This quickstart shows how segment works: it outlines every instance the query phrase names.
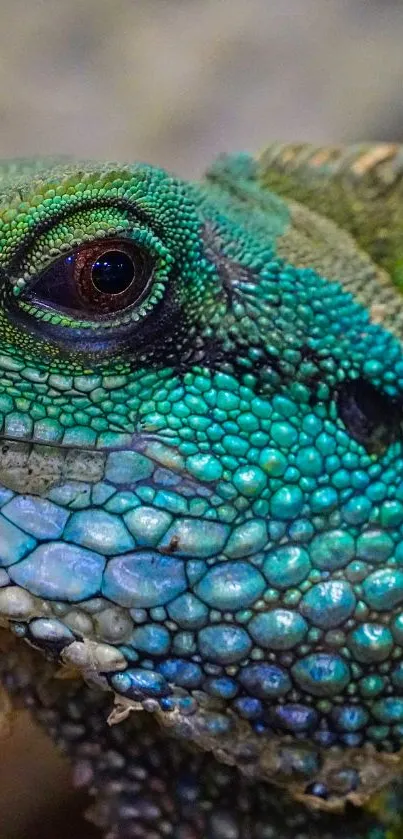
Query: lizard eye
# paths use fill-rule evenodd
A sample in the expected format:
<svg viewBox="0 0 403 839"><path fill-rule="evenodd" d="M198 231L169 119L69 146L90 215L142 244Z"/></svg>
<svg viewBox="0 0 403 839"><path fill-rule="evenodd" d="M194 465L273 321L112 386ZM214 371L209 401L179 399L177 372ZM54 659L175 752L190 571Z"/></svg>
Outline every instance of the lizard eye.
<svg viewBox="0 0 403 839"><path fill-rule="evenodd" d="M371 453L380 453L390 445L398 437L401 423L401 411L398 405L391 398L377 390L372 384L363 379L359 378L344 383L338 391L337 400L339 415L347 429L353 438L366 447L367 451Z"/></svg>
<svg viewBox="0 0 403 839"><path fill-rule="evenodd" d="M72 253L55 262L41 274L24 298L42 306L57 308L75 312L101 316L113 312L121 311L138 302L142 299L151 279L153 266L150 256L136 245L128 240L109 240L82 246Z"/></svg>

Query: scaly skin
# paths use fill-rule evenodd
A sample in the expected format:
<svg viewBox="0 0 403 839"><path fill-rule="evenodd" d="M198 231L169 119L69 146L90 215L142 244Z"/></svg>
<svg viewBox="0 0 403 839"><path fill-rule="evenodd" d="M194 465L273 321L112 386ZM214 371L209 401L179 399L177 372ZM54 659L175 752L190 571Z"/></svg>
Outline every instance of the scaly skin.
<svg viewBox="0 0 403 839"><path fill-rule="evenodd" d="M399 828L399 793L391 792L401 772L403 737L403 454L401 431L403 367L399 248L401 242L400 149L359 147L347 152L274 147L257 163L245 156L219 160L202 184L186 184L151 166L56 162L3 164L0 199L0 406L3 442L0 463L0 615L13 631L46 653L53 664L8 649L0 667L8 691L37 709L37 716L81 768L80 778L105 800L98 821L110 837L201 839L310 835L379 836ZM113 250L134 267L135 283L107 296L98 283ZM47 690L59 661L85 676L86 684Z"/></svg>

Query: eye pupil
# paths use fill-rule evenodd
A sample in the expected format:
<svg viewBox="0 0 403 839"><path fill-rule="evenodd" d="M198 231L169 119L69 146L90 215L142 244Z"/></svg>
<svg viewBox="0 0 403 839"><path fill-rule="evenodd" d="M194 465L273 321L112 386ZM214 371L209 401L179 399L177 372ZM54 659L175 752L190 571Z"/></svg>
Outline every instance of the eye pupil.
<svg viewBox="0 0 403 839"><path fill-rule="evenodd" d="M117 295L127 290L133 281L134 277L134 265L132 260L129 255L121 251L115 250L111 250L102 254L94 263L92 267L91 276L92 282L95 288L102 294Z"/></svg>

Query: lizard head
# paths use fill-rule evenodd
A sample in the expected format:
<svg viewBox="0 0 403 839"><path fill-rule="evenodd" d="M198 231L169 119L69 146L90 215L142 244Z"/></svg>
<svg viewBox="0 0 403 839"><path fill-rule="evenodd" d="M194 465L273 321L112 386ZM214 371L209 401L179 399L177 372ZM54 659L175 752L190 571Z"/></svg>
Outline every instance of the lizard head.
<svg viewBox="0 0 403 839"><path fill-rule="evenodd" d="M367 301L383 302L376 266L330 224L319 234L328 259L327 272L302 265L306 238L286 202L260 190L246 172L232 184L188 185L150 166L64 165L4 177L0 211L0 613L19 636L111 688L124 704L155 712L168 727L271 779L315 776L330 753L333 770L340 754L379 749L382 754L400 750L403 734L403 464L401 430L403 355L399 336L371 315ZM347 793L359 784L350 759Z"/></svg>

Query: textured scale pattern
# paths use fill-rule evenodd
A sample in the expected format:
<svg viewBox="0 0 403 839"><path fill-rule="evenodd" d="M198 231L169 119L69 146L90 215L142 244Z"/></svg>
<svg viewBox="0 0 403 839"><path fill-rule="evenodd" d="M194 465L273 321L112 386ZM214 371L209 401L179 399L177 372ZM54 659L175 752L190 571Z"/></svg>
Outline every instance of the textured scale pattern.
<svg viewBox="0 0 403 839"><path fill-rule="evenodd" d="M335 151L271 147L258 163L244 155L218 160L201 184L186 183L150 166L59 162L4 165L0 196L0 610L14 634L44 651L52 661L73 666L91 685L77 702L77 720L93 700L95 721L107 717L137 742L136 761L154 743L163 765L164 737L183 739L242 771L236 783L245 785L245 811L208 828L205 839L269 838L280 828L267 803L279 795L266 782L284 788L288 796L329 812L364 804L400 775L403 740L403 450L401 420L403 389L402 319L396 229L400 232L399 149ZM151 272L137 299L109 310L65 302L62 279L67 260L101 244L128 252L136 247ZM134 807L127 829L119 829L120 793L111 805L110 837L198 839L207 826L181 827L181 803L171 826L138 827L149 817ZM22 677L13 652L1 668L6 686L22 698L29 683L29 704L41 704L30 664ZM394 822L398 796L358 817L358 836ZM233 772L196 752L189 775L222 778L230 785ZM163 736L151 727L143 742L131 717L141 708L157 717ZM70 701L65 693L51 714L37 713L55 737ZM304 830L310 815L289 797L290 819L283 836L295 835L293 815ZM251 781L259 785L261 813L253 826ZM381 178L390 190L376 227ZM346 210L340 219L333 205L335 190L342 192ZM77 738L85 744L92 740L83 725ZM166 767L177 760L166 746Z"/></svg>

